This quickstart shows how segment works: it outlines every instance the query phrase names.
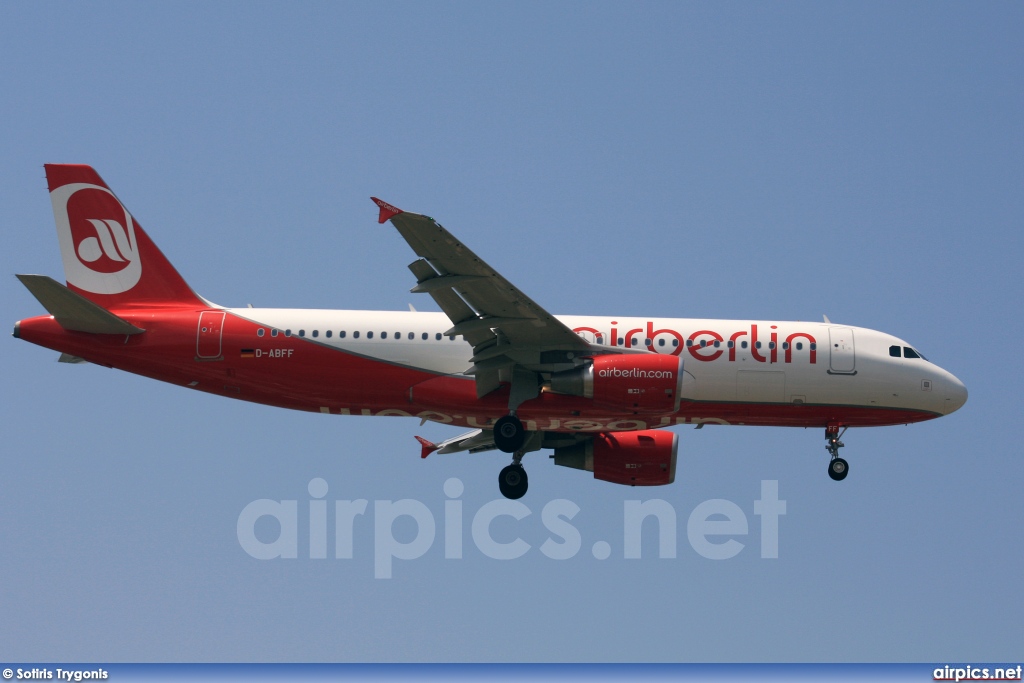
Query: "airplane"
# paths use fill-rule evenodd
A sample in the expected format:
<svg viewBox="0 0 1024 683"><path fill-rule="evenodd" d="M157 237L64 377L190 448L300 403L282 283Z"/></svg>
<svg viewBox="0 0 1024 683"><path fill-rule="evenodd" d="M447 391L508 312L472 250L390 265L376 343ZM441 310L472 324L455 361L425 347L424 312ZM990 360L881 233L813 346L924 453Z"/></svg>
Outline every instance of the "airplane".
<svg viewBox="0 0 1024 683"><path fill-rule="evenodd" d="M521 499L529 486L522 459L529 452L552 449L554 464L591 472L596 479L623 485L666 485L675 480L679 437L667 427L714 424L824 428L830 478L842 481L850 466L839 454L846 428L917 423L953 413L967 401L967 389L954 375L927 360L914 346L890 334L824 320L820 323L755 320L668 319L615 316L552 316L429 216L402 211L375 197L379 223L391 222L418 257L408 267L416 281L411 292L429 294L443 312L337 310L233 308L216 305L194 292L94 169L85 165L47 164L45 168L67 284L42 275L17 275L49 314L17 321L12 336L60 352L61 363L89 362L229 398L324 414L409 417L471 430L437 444L419 436L420 455L499 450L513 458L499 473L499 489L506 498Z"/></svg>

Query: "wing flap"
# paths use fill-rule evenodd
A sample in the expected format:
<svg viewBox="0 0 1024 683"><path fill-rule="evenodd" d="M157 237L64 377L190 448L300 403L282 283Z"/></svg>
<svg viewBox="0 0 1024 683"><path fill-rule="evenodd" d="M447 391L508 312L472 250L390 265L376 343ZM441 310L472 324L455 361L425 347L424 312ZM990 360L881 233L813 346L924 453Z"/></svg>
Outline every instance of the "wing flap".
<svg viewBox="0 0 1024 683"><path fill-rule="evenodd" d="M411 292L426 292L432 297L442 310L456 326L477 320L477 314L463 299L448 286L437 286L430 284L451 276L442 276L423 258L409 265L409 269L417 278L418 283ZM474 346L486 343L494 338L493 333L485 329L476 329L469 333L448 331L444 334L463 334L464 338Z"/></svg>

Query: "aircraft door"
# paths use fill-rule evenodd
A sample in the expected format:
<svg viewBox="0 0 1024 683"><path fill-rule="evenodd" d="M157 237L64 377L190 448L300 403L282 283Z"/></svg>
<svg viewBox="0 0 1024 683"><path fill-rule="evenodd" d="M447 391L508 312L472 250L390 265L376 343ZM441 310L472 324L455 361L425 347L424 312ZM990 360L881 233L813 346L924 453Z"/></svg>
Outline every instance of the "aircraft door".
<svg viewBox="0 0 1024 683"><path fill-rule="evenodd" d="M830 339L830 371L835 374L855 374L855 358L854 337L852 329L848 328L830 327L829 331Z"/></svg>
<svg viewBox="0 0 1024 683"><path fill-rule="evenodd" d="M218 360L222 358L222 342L223 324L226 313L222 311L205 311L200 314L197 331L197 360Z"/></svg>

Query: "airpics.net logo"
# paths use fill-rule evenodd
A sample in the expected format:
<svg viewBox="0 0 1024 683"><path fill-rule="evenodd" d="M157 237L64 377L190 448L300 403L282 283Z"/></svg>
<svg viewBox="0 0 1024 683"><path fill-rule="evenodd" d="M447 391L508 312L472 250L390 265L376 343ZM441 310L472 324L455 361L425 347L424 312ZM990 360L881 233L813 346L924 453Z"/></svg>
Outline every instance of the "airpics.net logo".
<svg viewBox="0 0 1024 683"><path fill-rule="evenodd" d="M349 561L365 548L355 544L356 526L368 524L372 514L374 578L392 579L396 560L411 561L427 556L440 536L445 560L463 559L467 521L474 551L494 560L509 561L537 552L553 561L575 558L584 547L584 537L572 521L582 509L570 499L553 499L539 509L545 537L532 544L518 535L510 541L494 539L491 525L504 516L518 523L535 512L521 500L493 499L471 513L463 508L463 481L452 477L443 484L444 495L441 531L432 508L417 499L387 500L326 500L330 485L319 477L308 483L309 500L300 507L300 500L257 499L246 505L237 518L237 539L243 551L259 560L299 559L300 539L308 539L308 559L327 559L333 540L333 558ZM752 541L748 516L741 506L726 499L709 499L695 506L685 520L686 539L694 552L709 560L725 560L738 556ZM657 527L657 558L676 559L679 516L674 506L664 499L623 500L622 555L624 559L644 558L643 535L646 520ZM779 558L779 518L786 514L786 501L779 498L777 480L761 480L760 497L753 501L752 512L760 521L759 545L761 559ZM591 544L590 553L600 561L612 557L612 544L601 539ZM409 541L396 538L396 525L407 529L415 525L415 534ZM328 538L329 507L333 513L334 539ZM277 526L271 538L257 529ZM498 522L508 528L508 520Z"/></svg>

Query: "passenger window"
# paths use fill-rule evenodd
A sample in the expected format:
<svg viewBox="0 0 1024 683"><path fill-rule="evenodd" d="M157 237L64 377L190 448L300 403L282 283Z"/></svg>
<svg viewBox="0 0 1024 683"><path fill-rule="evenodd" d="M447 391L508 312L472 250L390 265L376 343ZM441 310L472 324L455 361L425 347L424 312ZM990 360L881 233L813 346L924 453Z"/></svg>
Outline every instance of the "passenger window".
<svg viewBox="0 0 1024 683"><path fill-rule="evenodd" d="M358 331L354 331L353 336L354 339L356 339L360 338L360 332Z"/></svg>
<svg viewBox="0 0 1024 683"><path fill-rule="evenodd" d="M741 348L743 349L747 349L748 347L748 343L746 340L741 342Z"/></svg>
<svg viewBox="0 0 1024 683"><path fill-rule="evenodd" d="M413 332L409 332L408 334L408 338L409 340L413 340L415 337L415 336Z"/></svg>
<svg viewBox="0 0 1024 683"><path fill-rule="evenodd" d="M762 342L758 341L755 344L755 348L760 349L762 346Z"/></svg>
<svg viewBox="0 0 1024 683"><path fill-rule="evenodd" d="M713 345L715 348L719 348L721 344L722 343L718 340L713 341Z"/></svg>
<svg viewBox="0 0 1024 683"><path fill-rule="evenodd" d="M735 344L734 340L729 340L727 343L727 348L731 348L730 349L734 348Z"/></svg>
<svg viewBox="0 0 1024 683"><path fill-rule="evenodd" d="M665 340L663 339L659 339L658 341L658 345L663 347L664 345L665 347Z"/></svg>
<svg viewBox="0 0 1024 683"><path fill-rule="evenodd" d="M889 356L898 358L901 357L901 347L898 345L891 345L889 348Z"/></svg>
<svg viewBox="0 0 1024 683"><path fill-rule="evenodd" d="M621 337L619 337L618 340L618 346L623 346L624 344L624 339Z"/></svg>
<svg viewBox="0 0 1024 683"><path fill-rule="evenodd" d="M598 334L595 338L595 343L599 345L603 345L604 344L603 337L599 335Z"/></svg>
<svg viewBox="0 0 1024 683"><path fill-rule="evenodd" d="M264 336L265 332L263 328L259 328L257 331L257 336L262 337Z"/></svg>
<svg viewBox="0 0 1024 683"><path fill-rule="evenodd" d="M394 335L394 339L399 340L401 339L401 333L399 332L395 332Z"/></svg>
<svg viewBox="0 0 1024 683"><path fill-rule="evenodd" d="M343 338L342 339L346 337L346 331L342 330L343 331L339 331L339 338Z"/></svg>
<svg viewBox="0 0 1024 683"><path fill-rule="evenodd" d="M798 351L803 349L803 343L801 342L797 342L795 347Z"/></svg>
<svg viewBox="0 0 1024 683"><path fill-rule="evenodd" d="M327 338L331 338L332 336L332 332L331 330L327 330L325 333L325 335Z"/></svg>
<svg viewBox="0 0 1024 683"><path fill-rule="evenodd" d="M286 337L290 337L291 335L291 331L290 329L286 329L285 331L285 335Z"/></svg>
<svg viewBox="0 0 1024 683"><path fill-rule="evenodd" d="M783 342L782 347L783 350L789 350L790 344L789 346L789 342Z"/></svg>
<svg viewBox="0 0 1024 683"><path fill-rule="evenodd" d="M429 336L428 333L422 333L422 340L428 340Z"/></svg>
<svg viewBox="0 0 1024 683"><path fill-rule="evenodd" d="M769 349L774 350L776 347L776 343L774 342L769 342Z"/></svg>
<svg viewBox="0 0 1024 683"><path fill-rule="evenodd" d="M679 340L677 339L673 339L672 344L673 347L678 347L679 343Z"/></svg>
<svg viewBox="0 0 1024 683"><path fill-rule="evenodd" d="M910 359L915 359L920 358L919 354L913 349L909 347L904 347L904 357Z"/></svg>
<svg viewBox="0 0 1024 683"><path fill-rule="evenodd" d="M305 331L304 329L300 329L299 332L299 337L305 337Z"/></svg>
<svg viewBox="0 0 1024 683"><path fill-rule="evenodd" d="M454 336L456 335L451 335L448 337L450 341L454 341L456 337Z"/></svg>
<svg viewBox="0 0 1024 683"><path fill-rule="evenodd" d="M367 334L367 339L372 339L374 334L373 331L368 331Z"/></svg>
<svg viewBox="0 0 1024 683"><path fill-rule="evenodd" d="M442 339L442 334L440 333L436 333L435 338L438 342L439 341Z"/></svg>
<svg viewBox="0 0 1024 683"><path fill-rule="evenodd" d="M278 330L276 329L272 329L271 332L271 336L273 337L277 337L278 335Z"/></svg>
<svg viewBox="0 0 1024 683"><path fill-rule="evenodd" d="M381 338L383 339L387 339L388 333L386 332L382 332L381 334Z"/></svg>
<svg viewBox="0 0 1024 683"><path fill-rule="evenodd" d="M707 346L707 341L702 339L700 342L700 345L702 348Z"/></svg>
<svg viewBox="0 0 1024 683"><path fill-rule="evenodd" d="M688 347L692 347L693 345L693 341L692 339L688 339L686 342L686 346Z"/></svg>
<svg viewBox="0 0 1024 683"><path fill-rule="evenodd" d="M816 344L815 342L811 342L810 345L810 349L811 351L815 351L816 349Z"/></svg>
<svg viewBox="0 0 1024 683"><path fill-rule="evenodd" d="M319 335L318 330L313 330L312 335L312 337L316 338Z"/></svg>

